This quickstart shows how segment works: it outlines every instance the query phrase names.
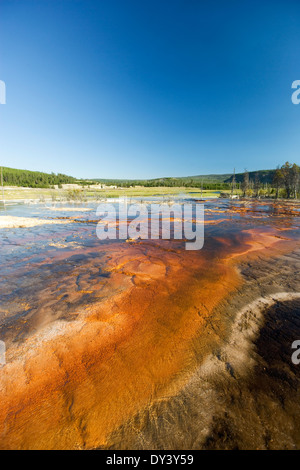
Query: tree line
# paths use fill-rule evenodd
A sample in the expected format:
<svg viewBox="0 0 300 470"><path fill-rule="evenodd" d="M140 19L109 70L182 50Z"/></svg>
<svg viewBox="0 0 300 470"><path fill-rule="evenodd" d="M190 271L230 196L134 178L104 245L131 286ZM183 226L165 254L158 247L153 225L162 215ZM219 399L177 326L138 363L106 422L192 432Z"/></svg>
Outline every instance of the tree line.
<svg viewBox="0 0 300 470"><path fill-rule="evenodd" d="M300 167L296 164L287 162L275 170L270 170L254 172L249 173L246 169L244 174L233 175L225 180L221 181L205 180L205 176L176 178L172 177L160 178L149 180L115 180L111 179L93 180L78 180L75 178L64 174L46 173L36 171L22 170L3 167L3 183L7 186L20 186L36 188L50 188L56 186L61 187L62 184L72 184L77 183L83 186L99 182L109 185L125 188L140 186L147 187L182 187L197 188L198 190L233 191L239 190L243 196L247 197L251 196L255 197L264 196L278 198L298 198L300 195Z"/></svg>
<svg viewBox="0 0 300 470"><path fill-rule="evenodd" d="M239 185L243 196L252 196L257 197L261 195L278 198L278 197L287 198L298 198L300 194L300 168L297 164L286 162L285 164L277 168L273 173L272 183L262 183L257 172L254 174L254 178L249 178L249 172L245 170L242 182Z"/></svg>
<svg viewBox="0 0 300 470"><path fill-rule="evenodd" d="M3 184L6 186L11 186L39 188L50 188L56 185L60 186L64 184L76 183L76 179L70 176L65 175L60 173L57 174L53 173L49 174L41 172L36 171L22 170L4 167L2 168L3 176Z"/></svg>
<svg viewBox="0 0 300 470"><path fill-rule="evenodd" d="M297 164L293 164L286 162L281 168L277 168L275 173L273 182L276 189L276 197L278 197L281 189L285 190L285 195L288 199L289 197L298 198L300 191L300 168Z"/></svg>

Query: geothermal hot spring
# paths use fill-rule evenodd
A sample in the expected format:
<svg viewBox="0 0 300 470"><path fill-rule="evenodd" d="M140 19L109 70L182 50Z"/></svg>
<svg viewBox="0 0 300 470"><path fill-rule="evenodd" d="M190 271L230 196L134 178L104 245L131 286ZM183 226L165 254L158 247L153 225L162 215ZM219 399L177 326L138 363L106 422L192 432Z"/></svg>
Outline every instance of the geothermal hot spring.
<svg viewBox="0 0 300 470"><path fill-rule="evenodd" d="M1 281L0 286L0 339L6 346L6 363L0 366L0 449L300 449L300 367L292 363L292 343L300 338L300 245L299 241L300 205L294 202L234 201L218 199L197 202L205 205L205 245L200 251L187 251L182 240L99 240L96 235L96 204L80 205L14 205L1 209L0 222Z"/></svg>

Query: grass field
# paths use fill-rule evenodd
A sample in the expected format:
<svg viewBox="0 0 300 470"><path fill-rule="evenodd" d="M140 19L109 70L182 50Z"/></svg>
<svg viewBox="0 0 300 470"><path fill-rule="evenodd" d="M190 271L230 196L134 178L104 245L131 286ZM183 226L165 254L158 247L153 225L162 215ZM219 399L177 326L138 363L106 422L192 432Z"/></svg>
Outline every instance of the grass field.
<svg viewBox="0 0 300 470"><path fill-rule="evenodd" d="M171 196L178 195L187 195L191 197L200 198L201 196L201 191L197 188L176 187L172 188L166 187L139 187L131 188L109 189L110 188L102 189L85 188L81 190L79 189L50 189L30 188L8 187L4 189L4 197L5 201L25 201L31 200L43 202L44 200L61 201L75 201L82 202L94 200L99 200L109 198L115 198L124 196L131 197ZM202 192L202 197L206 198L213 197L218 197L219 191L206 190ZM3 200L2 193L0 199Z"/></svg>

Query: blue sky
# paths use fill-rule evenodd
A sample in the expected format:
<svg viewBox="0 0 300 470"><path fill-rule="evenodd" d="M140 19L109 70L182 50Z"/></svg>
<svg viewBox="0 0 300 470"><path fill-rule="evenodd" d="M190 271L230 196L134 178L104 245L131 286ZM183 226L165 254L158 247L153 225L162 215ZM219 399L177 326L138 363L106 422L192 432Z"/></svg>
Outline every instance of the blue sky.
<svg viewBox="0 0 300 470"><path fill-rule="evenodd" d="M79 177L118 178L145 178L231 172L234 167L237 171L273 168L287 160L300 164L300 107L291 103L291 82L300 79L300 2L296 0L245 1L147 0L83 0L0 0L0 79L5 81L7 89L7 103L0 106L0 161L4 166L70 174Z"/></svg>

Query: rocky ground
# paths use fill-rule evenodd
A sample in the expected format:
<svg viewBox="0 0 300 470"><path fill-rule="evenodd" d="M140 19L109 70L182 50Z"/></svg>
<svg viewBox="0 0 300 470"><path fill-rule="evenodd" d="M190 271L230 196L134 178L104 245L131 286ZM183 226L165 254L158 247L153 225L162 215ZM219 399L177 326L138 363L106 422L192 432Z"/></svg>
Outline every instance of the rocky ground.
<svg viewBox="0 0 300 470"><path fill-rule="evenodd" d="M300 367L292 363L292 343L300 337L300 250L296 249L292 253L255 258L239 265L244 282L242 287L229 299L218 308L218 313L234 320L225 338L220 336L211 353L204 359L199 355L199 364L183 389L174 396L159 400L146 408L111 436L111 448L160 449L300 449ZM218 332L218 321L216 317L213 329Z"/></svg>

